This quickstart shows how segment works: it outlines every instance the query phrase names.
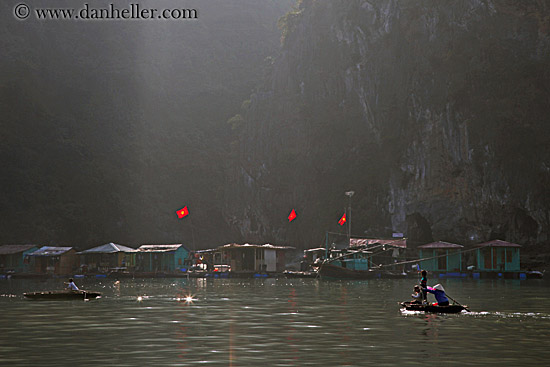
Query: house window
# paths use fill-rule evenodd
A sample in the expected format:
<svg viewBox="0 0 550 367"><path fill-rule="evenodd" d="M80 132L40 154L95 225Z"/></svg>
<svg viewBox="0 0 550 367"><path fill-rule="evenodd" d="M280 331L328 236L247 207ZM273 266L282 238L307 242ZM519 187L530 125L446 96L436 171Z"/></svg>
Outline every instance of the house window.
<svg viewBox="0 0 550 367"><path fill-rule="evenodd" d="M509 263L513 262L513 250L511 249L506 249L506 262Z"/></svg>
<svg viewBox="0 0 550 367"><path fill-rule="evenodd" d="M440 250L436 252L438 257L437 259L438 263L438 270L447 270L447 251L445 250Z"/></svg>
<svg viewBox="0 0 550 367"><path fill-rule="evenodd" d="M264 258L264 251L261 249L256 249L256 259L259 260L263 260Z"/></svg>

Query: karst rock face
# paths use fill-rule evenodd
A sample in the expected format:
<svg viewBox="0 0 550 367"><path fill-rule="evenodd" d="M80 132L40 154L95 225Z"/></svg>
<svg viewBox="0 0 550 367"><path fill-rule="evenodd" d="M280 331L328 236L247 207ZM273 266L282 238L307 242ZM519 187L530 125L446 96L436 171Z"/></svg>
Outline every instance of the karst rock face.
<svg viewBox="0 0 550 367"><path fill-rule="evenodd" d="M226 221L248 239L283 242L305 246L315 245L324 239L325 231L342 230L336 223L347 206L352 205L352 233L358 235L388 236L393 232L403 232L413 245L437 239L472 245L495 237L531 246L547 243L550 218L550 10L548 1L467 1L453 2L425 1L303 0L280 21L282 36L280 54L267 62L265 76L233 122L232 163L227 167L228 181L224 214ZM291 223L285 218L293 207L299 216ZM356 191L350 201L344 193L349 190Z"/></svg>

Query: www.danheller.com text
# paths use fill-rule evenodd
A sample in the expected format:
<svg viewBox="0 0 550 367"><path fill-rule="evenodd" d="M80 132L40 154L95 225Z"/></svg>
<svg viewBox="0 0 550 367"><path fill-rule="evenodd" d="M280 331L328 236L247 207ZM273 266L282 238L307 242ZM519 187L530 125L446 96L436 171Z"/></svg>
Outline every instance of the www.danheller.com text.
<svg viewBox="0 0 550 367"><path fill-rule="evenodd" d="M22 20L26 19L31 15L40 20L142 20L159 19L163 20L176 19L198 19L198 9L193 9L171 8L161 9L146 7L137 3L132 3L125 7L118 7L114 4L110 4L105 7L94 7L86 3L80 8L33 8L23 3L18 5L14 9L14 16Z"/></svg>

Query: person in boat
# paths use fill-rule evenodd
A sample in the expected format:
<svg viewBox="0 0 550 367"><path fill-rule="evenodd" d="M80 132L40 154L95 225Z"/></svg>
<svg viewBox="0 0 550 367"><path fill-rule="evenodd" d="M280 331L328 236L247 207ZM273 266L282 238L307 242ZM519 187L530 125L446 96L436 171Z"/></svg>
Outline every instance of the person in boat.
<svg viewBox="0 0 550 367"><path fill-rule="evenodd" d="M449 305L449 301L445 294L445 290L441 284L437 284L433 287L429 287L425 288L427 292L434 294L435 298L436 298L437 302L432 305L444 306L448 306Z"/></svg>
<svg viewBox="0 0 550 367"><path fill-rule="evenodd" d="M66 289L74 291L79 291L79 289L74 282L73 278L70 278L68 283Z"/></svg>
<svg viewBox="0 0 550 367"><path fill-rule="evenodd" d="M426 270L422 270L421 273L421 279L420 286L422 290L422 295L423 297L421 301L426 302L427 302L427 290L426 292L427 284L427 272Z"/></svg>
<svg viewBox="0 0 550 367"><path fill-rule="evenodd" d="M418 285L415 285L413 289L413 294L412 292L411 297L413 298L413 302L412 300L411 304L421 304L423 299L423 295L421 289Z"/></svg>

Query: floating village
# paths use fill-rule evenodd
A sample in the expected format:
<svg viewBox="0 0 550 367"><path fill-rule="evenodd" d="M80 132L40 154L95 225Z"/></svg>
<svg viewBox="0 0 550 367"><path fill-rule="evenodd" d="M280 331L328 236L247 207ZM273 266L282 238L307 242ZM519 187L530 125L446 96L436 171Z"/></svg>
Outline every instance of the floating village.
<svg viewBox="0 0 550 367"><path fill-rule="evenodd" d="M89 277L108 278L187 277L222 278L314 277L325 279L417 278L420 269L429 271L432 278L492 278L523 279L544 277L542 272L521 269L520 259L521 245L501 240L494 240L469 246L439 241L408 248L406 238L377 239L373 238L348 238L338 243L328 242L328 233L325 246L303 250L287 246L231 243L211 249L194 251L182 244L144 244L137 248L111 243L80 251L73 247L62 247L29 245L0 245L0 279L65 277L80 278Z"/></svg>

